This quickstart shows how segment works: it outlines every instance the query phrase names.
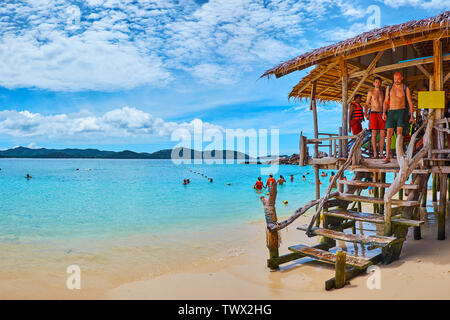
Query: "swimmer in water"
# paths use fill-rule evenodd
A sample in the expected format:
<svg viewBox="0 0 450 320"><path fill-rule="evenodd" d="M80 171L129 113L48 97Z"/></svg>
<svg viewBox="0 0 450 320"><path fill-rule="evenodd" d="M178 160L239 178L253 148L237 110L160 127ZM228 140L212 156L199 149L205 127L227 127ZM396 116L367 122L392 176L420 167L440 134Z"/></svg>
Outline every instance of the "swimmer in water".
<svg viewBox="0 0 450 320"><path fill-rule="evenodd" d="M261 177L258 177L258 179L255 184L254 187L257 191L261 191L264 186L264 184L261 179Z"/></svg>
<svg viewBox="0 0 450 320"><path fill-rule="evenodd" d="M322 177L326 177L327 175L328 174L323 171L321 175Z"/></svg>
<svg viewBox="0 0 450 320"><path fill-rule="evenodd" d="M331 172L331 176L330 176L329 181L331 184L332 179L334 178L335 174L334 172ZM332 189L338 188L337 187L336 182L332 185Z"/></svg>
<svg viewBox="0 0 450 320"><path fill-rule="evenodd" d="M28 179L32 178L28 173L26 176L27 180Z"/></svg>
<svg viewBox="0 0 450 320"><path fill-rule="evenodd" d="M306 181L306 178L304 174L302 177L303 182L304 181Z"/></svg>
<svg viewBox="0 0 450 320"><path fill-rule="evenodd" d="M212 182L213 184L213 179L212 178L209 179L211 184Z"/></svg>
<svg viewBox="0 0 450 320"><path fill-rule="evenodd" d="M182 185L187 185L187 181L188 180L184 179Z"/></svg>
<svg viewBox="0 0 450 320"><path fill-rule="evenodd" d="M269 174L269 178L267 180L265 188L266 187L267 187L269 192L270 192L270 190L272 183L276 183L275 179L274 179L272 174Z"/></svg>
<svg viewBox="0 0 450 320"><path fill-rule="evenodd" d="M282 175L280 175L280 177L277 182L278 184L283 185L286 181Z"/></svg>
<svg viewBox="0 0 450 320"><path fill-rule="evenodd" d="M190 180L188 179L186 179L187 184L191 183L190 182Z"/></svg>
<svg viewBox="0 0 450 320"><path fill-rule="evenodd" d="M294 182L294 176L292 173L290 176L290 181L293 182Z"/></svg>

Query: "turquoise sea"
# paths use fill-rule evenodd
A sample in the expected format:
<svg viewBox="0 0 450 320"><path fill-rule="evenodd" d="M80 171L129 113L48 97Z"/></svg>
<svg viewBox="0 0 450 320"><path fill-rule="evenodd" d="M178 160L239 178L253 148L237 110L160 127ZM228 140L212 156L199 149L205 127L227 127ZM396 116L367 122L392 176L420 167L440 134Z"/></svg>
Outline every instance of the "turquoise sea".
<svg viewBox="0 0 450 320"><path fill-rule="evenodd" d="M54 264L79 263L93 269L110 267L114 273L114 265L126 263L134 265L151 264L148 273L157 274L179 263L208 257L221 250L236 248L246 240L242 230L246 224L256 221L264 221L264 215L260 195L252 188L264 165L225 164L205 165L175 165L169 160L20 159L0 159L0 259L0 267L7 269ZM291 215L294 210L313 199L315 194L313 170L309 167L284 165L279 167L275 177L283 174L288 183L278 188L277 208L279 217ZM323 179L321 194L325 192L329 177ZM202 173L214 179L212 184L204 177L189 170ZM192 182L185 187L181 184L186 177ZM294 183L289 180L290 174L294 174ZM25 179L26 174L30 174L33 178ZM306 175L306 181L302 181L302 175ZM268 176L262 176L264 182Z"/></svg>

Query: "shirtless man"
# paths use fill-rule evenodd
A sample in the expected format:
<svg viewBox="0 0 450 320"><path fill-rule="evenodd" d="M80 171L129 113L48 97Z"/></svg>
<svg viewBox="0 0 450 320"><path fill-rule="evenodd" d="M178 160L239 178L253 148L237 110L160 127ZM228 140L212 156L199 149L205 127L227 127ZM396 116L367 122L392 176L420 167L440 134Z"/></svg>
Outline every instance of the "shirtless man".
<svg viewBox="0 0 450 320"><path fill-rule="evenodd" d="M384 94L381 89L381 85L382 81L380 77L376 77L373 84L375 88L369 90L366 102L366 110L365 117L369 119L369 128L372 132L372 142L373 156L375 159L384 157L383 156L384 145L386 132L385 122L382 117L383 112L383 108ZM380 134L379 149L379 153L377 150L377 144L376 140L379 133ZM370 108L370 117L368 111Z"/></svg>
<svg viewBox="0 0 450 320"><path fill-rule="evenodd" d="M387 135L386 148L386 159L382 162L386 163L390 162L390 150L391 138L395 128L397 128L397 140L403 133L403 129L407 124L408 111L406 107L408 101L410 115L409 122L414 124L413 110L413 106L410 89L403 83L403 75L399 72L394 73L394 83L389 87L386 90L383 109L383 118L386 122ZM385 114L389 108L388 115Z"/></svg>

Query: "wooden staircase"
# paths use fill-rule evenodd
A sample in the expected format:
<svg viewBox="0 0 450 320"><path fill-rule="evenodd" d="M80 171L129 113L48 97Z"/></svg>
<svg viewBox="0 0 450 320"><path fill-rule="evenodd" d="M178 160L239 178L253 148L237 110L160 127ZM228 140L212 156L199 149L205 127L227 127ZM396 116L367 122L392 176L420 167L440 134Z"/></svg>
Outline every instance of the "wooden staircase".
<svg viewBox="0 0 450 320"><path fill-rule="evenodd" d="M323 197L312 201L296 211L294 215L281 223L277 222L275 209L276 187L272 190L268 199L262 199L266 215L268 230L268 246L271 256L267 265L272 269L277 269L280 264L300 258L307 257L326 263L335 265L336 276L325 283L326 290L345 285L345 281L363 272L371 265L381 262L388 264L393 261L399 259L403 244L410 228L414 228L414 237L424 222L419 219L419 208L431 171L430 167L420 167L431 148L430 139L434 118L430 117L427 126L422 126L410 139L414 142L418 132L426 127L423 147L414 154L414 143L409 144L406 154L404 153L402 136L397 138L397 161L387 164L374 160L362 159L360 152L362 141L362 134L356 138L346 162L340 165L339 171L329 184L327 191ZM312 247L300 244L288 247L290 254L278 257L278 231L287 226L313 206L317 206L316 211L309 225L296 227L298 230L305 231L309 237L320 237L320 244ZM345 251L347 247L346 242L361 247L363 251L376 250L375 255L371 257L348 254L338 250L337 243ZM355 174L352 180L339 179L345 170L351 170ZM365 203L373 207L373 213L363 212L361 204ZM373 195L360 194L367 188L373 189ZM392 182L386 182L386 174L395 174ZM339 192L332 192L332 187L336 182L339 186ZM361 234L357 234L356 222L360 223ZM370 232L364 225L371 226ZM358 204L358 210L352 209Z"/></svg>

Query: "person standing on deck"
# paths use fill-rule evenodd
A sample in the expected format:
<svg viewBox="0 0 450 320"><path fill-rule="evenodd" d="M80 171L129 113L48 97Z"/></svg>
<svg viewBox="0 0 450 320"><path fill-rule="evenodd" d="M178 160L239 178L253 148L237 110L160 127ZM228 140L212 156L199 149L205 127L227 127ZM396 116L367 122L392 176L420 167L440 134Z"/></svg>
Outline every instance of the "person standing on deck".
<svg viewBox="0 0 450 320"><path fill-rule="evenodd" d="M367 96L365 117L369 120L369 129L372 133L371 144L372 142L373 156L375 159L382 158L383 154L386 131L386 124L382 117L383 112L383 108L384 94L381 88L382 79L378 77L375 77L373 85L375 87L369 91ZM379 150L377 150L377 137L380 133Z"/></svg>
<svg viewBox="0 0 450 320"><path fill-rule="evenodd" d="M351 132L355 135L359 134L362 130L362 125L361 123L365 120L364 117L364 112L363 108L360 103L361 103L362 96L360 94L356 94L353 102L350 103L349 112L349 125Z"/></svg>
<svg viewBox="0 0 450 320"><path fill-rule="evenodd" d="M414 124L413 110L413 106L410 89L403 83L403 75L399 72L394 73L394 83L386 89L386 91L383 109L383 118L386 122L387 135L386 146L386 159L382 162L386 163L390 162L390 152L391 138L396 127L397 129L397 140L403 133L403 128L407 126L407 119L408 115L407 104L409 107L409 111L410 115L409 122Z"/></svg>

